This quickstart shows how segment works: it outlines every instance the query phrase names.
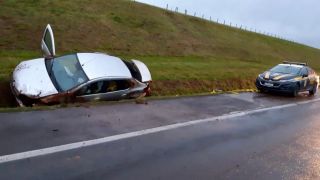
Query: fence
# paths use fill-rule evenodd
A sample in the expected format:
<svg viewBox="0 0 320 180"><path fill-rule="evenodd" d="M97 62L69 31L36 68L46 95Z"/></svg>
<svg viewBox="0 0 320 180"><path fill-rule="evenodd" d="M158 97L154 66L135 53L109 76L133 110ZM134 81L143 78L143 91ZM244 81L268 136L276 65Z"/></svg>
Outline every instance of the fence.
<svg viewBox="0 0 320 180"><path fill-rule="evenodd" d="M238 24L230 22L228 22L224 19L214 18L212 16L208 16L208 17L201 13L199 14L197 14L197 12L192 13L188 13L188 10L186 9L179 11L179 7L175 7L174 9L169 7L169 4L167 4L165 8L165 10L170 11L177 13L183 14L187 16L191 16L195 17L212 22L213 22L227 26L228 26L242 30L251 32L267 36L283 40L295 43L299 43L295 41L287 38L285 38L279 35L265 31L258 30L257 28L251 28L241 24L238 25Z"/></svg>
<svg viewBox="0 0 320 180"><path fill-rule="evenodd" d="M211 16L206 17L205 15L200 13L199 17L197 13L198 12L194 12L192 16L192 14L188 14L188 10L186 9L182 10L184 11L179 11L179 7L175 7L174 9L169 7L169 4L167 4L165 8L165 10L170 11L177 13L183 14L187 16L191 16L195 17L212 22L213 22L227 26L229 26L233 28L237 28L241 30L247 31L271 37L283 40L290 42L301 44L301 43L295 41L276 34L265 31L258 30L257 28L250 28L241 24L239 25L235 23L233 24L232 22L228 22L225 20L220 20L219 18L215 19L211 18L213 17ZM129 0L134 2L136 1L134 0Z"/></svg>

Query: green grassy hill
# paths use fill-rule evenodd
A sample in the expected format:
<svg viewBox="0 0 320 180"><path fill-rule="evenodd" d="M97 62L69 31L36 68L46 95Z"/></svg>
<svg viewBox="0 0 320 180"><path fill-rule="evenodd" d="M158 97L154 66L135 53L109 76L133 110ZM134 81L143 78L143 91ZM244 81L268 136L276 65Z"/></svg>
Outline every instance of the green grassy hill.
<svg viewBox="0 0 320 180"><path fill-rule="evenodd" d="M286 59L290 59L298 61L307 61L310 65L320 72L320 50L306 46L229 27L192 17L170 12L150 6L126 0L94 0L90 1L80 0L69 1L59 0L52 1L46 0L30 0L24 1L12 0L0 1L0 83L0 91L4 92L8 90L5 86L8 84L9 74L19 61L33 58L40 57L40 41L43 30L48 22L52 25L55 36L57 54L61 55L72 52L94 52L98 51L126 58L135 58L144 61L149 67L152 73L154 81L153 86L155 95L168 95L202 93L207 93L217 89L228 90L254 88L253 80L258 73Z"/></svg>

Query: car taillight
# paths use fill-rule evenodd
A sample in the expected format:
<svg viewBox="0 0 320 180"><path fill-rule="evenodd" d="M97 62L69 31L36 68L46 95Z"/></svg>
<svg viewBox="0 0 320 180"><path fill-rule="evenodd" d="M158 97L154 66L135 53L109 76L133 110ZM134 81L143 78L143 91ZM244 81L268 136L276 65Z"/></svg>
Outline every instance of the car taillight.
<svg viewBox="0 0 320 180"><path fill-rule="evenodd" d="M136 86L136 82L134 80L130 80L129 83L129 85L131 88Z"/></svg>
<svg viewBox="0 0 320 180"><path fill-rule="evenodd" d="M146 96L151 96L151 86L150 88L151 81L150 81L147 86L144 90L144 91L146 94Z"/></svg>

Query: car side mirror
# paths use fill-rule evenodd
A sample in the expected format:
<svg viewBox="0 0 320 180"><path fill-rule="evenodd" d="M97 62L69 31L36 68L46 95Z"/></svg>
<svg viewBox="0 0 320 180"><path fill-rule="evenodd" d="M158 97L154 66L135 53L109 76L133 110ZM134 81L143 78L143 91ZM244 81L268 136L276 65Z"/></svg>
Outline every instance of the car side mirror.
<svg viewBox="0 0 320 180"><path fill-rule="evenodd" d="M308 74L303 74L302 76L303 78L308 77Z"/></svg>

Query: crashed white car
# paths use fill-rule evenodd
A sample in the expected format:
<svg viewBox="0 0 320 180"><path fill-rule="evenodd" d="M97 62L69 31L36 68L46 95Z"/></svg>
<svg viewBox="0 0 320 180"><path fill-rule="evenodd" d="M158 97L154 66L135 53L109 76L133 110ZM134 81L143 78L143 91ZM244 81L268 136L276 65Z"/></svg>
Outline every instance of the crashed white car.
<svg viewBox="0 0 320 180"><path fill-rule="evenodd" d="M11 87L13 93L17 101L20 106L30 106L34 104L53 104L69 102L81 102L95 100L118 100L126 98L134 98L150 94L151 73L145 64L137 60L126 61L119 58L102 53L78 53L55 57L55 46L53 32L49 24L48 24L45 30L41 43L41 47L44 58L35 59L21 62L15 69L12 76Z"/></svg>

